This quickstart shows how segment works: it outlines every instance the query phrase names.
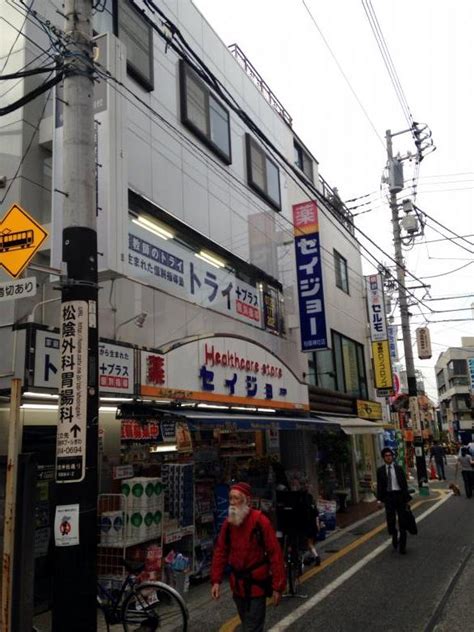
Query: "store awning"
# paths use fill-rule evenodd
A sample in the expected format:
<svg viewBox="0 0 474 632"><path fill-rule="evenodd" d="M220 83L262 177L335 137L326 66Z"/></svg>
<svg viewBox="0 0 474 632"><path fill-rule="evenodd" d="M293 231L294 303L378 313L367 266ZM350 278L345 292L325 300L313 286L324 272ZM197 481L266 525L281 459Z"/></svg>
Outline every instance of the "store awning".
<svg viewBox="0 0 474 632"><path fill-rule="evenodd" d="M267 415L247 415L223 413L215 412L211 413L179 409L179 415L185 417L191 430L208 429L212 429L217 428L235 430L248 430L250 431L272 429L284 430L318 430L339 429L339 422L319 417L282 417Z"/></svg>
<svg viewBox="0 0 474 632"><path fill-rule="evenodd" d="M384 424L370 421L357 417L341 417L320 415L319 417L327 422L337 423L345 434L350 435L373 434L379 434L383 432L384 428Z"/></svg>

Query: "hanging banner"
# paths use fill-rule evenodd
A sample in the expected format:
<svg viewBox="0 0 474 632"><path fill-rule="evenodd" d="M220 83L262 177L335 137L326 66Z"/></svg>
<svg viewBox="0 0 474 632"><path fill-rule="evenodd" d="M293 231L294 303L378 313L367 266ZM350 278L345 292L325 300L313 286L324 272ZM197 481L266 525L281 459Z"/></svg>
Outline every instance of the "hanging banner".
<svg viewBox="0 0 474 632"><path fill-rule="evenodd" d="M380 274L366 276L367 301L369 320L371 340L374 341L388 340L388 334L387 330L384 299L382 278Z"/></svg>
<svg viewBox="0 0 474 632"><path fill-rule="evenodd" d="M374 368L374 380L376 389L387 389L391 390L393 387L393 381L388 340L383 340L381 341L372 342L372 353Z"/></svg>
<svg viewBox="0 0 474 632"><path fill-rule="evenodd" d="M468 366L470 379L470 383L471 393L473 393L474 395L474 358L470 358L467 360Z"/></svg>
<svg viewBox="0 0 474 632"><path fill-rule="evenodd" d="M430 337L430 333L428 327L420 327L416 329L416 333L417 349L419 359L430 359L432 356L431 342Z"/></svg>
<svg viewBox="0 0 474 632"><path fill-rule="evenodd" d="M303 203L292 205L295 243L295 252L298 296L300 321L301 351L308 352L328 348L325 313L318 216L318 208L315 200Z"/></svg>
<svg viewBox="0 0 474 632"><path fill-rule="evenodd" d="M397 339L397 329L398 329L396 325L388 325L387 329L390 351L390 356L393 361L397 362L399 358L398 354Z"/></svg>

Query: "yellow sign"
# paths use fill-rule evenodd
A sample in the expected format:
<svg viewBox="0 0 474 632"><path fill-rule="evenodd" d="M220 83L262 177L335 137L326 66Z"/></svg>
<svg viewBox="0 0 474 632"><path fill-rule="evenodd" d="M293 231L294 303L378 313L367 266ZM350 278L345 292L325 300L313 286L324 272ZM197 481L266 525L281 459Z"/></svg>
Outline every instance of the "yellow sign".
<svg viewBox="0 0 474 632"><path fill-rule="evenodd" d="M357 416L361 418L377 420L382 418L382 407L380 403L371 401L361 400L357 400Z"/></svg>
<svg viewBox="0 0 474 632"><path fill-rule="evenodd" d="M47 231L39 224L23 209L17 204L13 204L3 219L0 223L0 267L3 267L10 276L18 277L35 254L48 235Z"/></svg>
<svg viewBox="0 0 474 632"><path fill-rule="evenodd" d="M374 380L376 389L392 389L393 383L389 344L388 340L378 341L372 342L372 353L374 369Z"/></svg>

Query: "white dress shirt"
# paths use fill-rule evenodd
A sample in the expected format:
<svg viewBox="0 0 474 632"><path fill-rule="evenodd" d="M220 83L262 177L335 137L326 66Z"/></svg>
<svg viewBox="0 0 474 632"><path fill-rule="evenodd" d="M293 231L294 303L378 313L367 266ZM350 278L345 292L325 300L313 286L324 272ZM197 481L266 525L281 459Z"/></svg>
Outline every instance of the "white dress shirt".
<svg viewBox="0 0 474 632"><path fill-rule="evenodd" d="M389 476L391 471L391 491L400 491L400 487L396 476L394 464L393 463L389 466L387 463L386 467L387 477Z"/></svg>

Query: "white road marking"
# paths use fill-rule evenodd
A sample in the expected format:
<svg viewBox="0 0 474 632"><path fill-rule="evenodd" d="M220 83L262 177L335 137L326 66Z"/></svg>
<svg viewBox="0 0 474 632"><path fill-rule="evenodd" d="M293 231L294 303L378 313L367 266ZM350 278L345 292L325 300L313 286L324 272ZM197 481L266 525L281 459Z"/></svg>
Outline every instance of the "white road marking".
<svg viewBox="0 0 474 632"><path fill-rule="evenodd" d="M268 632L282 632L290 628L292 624L332 593L372 560L376 557L392 543L391 537L366 556L324 588L287 616L272 627ZM428 516L452 496L448 494L422 514L416 518L418 524Z"/></svg>

